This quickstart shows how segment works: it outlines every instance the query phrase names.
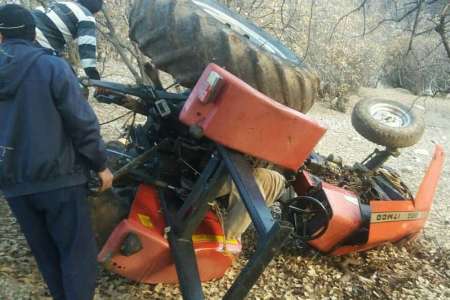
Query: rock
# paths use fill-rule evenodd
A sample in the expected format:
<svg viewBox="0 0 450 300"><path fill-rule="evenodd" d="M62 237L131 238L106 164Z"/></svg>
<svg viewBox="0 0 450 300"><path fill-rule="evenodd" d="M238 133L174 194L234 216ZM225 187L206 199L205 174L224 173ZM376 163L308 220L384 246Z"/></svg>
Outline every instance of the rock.
<svg viewBox="0 0 450 300"><path fill-rule="evenodd" d="M415 168L411 166L407 165L409 166L403 166L401 169L401 171L406 173L410 173L414 172Z"/></svg>

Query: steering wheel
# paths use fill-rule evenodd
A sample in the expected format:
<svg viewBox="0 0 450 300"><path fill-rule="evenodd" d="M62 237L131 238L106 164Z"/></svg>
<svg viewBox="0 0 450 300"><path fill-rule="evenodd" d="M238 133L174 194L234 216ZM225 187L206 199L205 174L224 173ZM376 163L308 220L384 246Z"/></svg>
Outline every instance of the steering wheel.
<svg viewBox="0 0 450 300"><path fill-rule="evenodd" d="M307 241L316 239L322 236L328 228L329 222L331 218L331 215L329 211L322 202L313 197L307 196L299 196L285 202L284 209L285 218L294 225L296 235L302 240Z"/></svg>

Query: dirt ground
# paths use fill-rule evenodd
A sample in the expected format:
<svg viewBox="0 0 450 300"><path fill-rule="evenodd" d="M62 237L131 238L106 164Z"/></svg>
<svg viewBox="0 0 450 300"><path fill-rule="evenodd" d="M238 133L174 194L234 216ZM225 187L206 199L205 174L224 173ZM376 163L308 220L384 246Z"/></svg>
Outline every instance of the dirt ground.
<svg viewBox="0 0 450 300"><path fill-rule="evenodd" d="M450 163L447 159L434 202L433 210L423 233L418 240L400 246L386 245L380 248L364 253L341 257L327 257L311 251L304 250L291 241L271 263L249 295L250 299L450 299L450 203L448 199L450 195ZM31 254L5 202L0 199L0 299L50 299L41 279ZM413 191L416 191L425 170L433 153L434 143L444 144L445 152L450 153L450 99L430 99L417 101L416 108L425 114L427 126L422 141L415 146L403 150L400 157L389 162L389 165L397 169ZM322 154L334 153L342 157L349 164L362 160L375 146L358 135L351 127L349 112L345 114L328 109L325 103L318 103L309 114L327 126L329 130L317 149ZM96 299L180 299L179 289L172 285L146 285L133 283L101 269ZM220 280L204 284L207 299L217 299L222 296L250 255L253 235L251 229L244 238L245 251L225 277ZM350 98L352 105L360 98L369 95L378 95L412 104L416 97L402 90L391 89L362 89ZM111 106L93 104L102 122L124 113L124 111ZM121 121L104 126L103 132L107 139L112 139L120 132Z"/></svg>

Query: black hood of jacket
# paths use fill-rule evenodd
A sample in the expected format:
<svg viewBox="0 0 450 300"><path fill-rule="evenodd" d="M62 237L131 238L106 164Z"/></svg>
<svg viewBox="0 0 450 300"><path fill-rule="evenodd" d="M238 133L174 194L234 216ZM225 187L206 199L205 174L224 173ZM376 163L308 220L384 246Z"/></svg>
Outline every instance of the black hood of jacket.
<svg viewBox="0 0 450 300"><path fill-rule="evenodd" d="M35 46L33 42L19 39L8 39L0 45L0 101L7 101L12 99L21 85L29 69L37 60L41 56L49 53L48 50Z"/></svg>

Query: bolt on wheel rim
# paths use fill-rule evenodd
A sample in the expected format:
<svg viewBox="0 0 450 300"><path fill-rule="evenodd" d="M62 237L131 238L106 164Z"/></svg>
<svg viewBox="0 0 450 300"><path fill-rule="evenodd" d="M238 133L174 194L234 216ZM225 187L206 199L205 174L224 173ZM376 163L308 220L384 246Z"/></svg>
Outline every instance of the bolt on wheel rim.
<svg viewBox="0 0 450 300"><path fill-rule="evenodd" d="M384 103L374 104L371 108L370 106L369 112L372 118L381 123L387 126L395 128L401 128L409 126L411 123L411 118L408 112L400 107L390 104Z"/></svg>

